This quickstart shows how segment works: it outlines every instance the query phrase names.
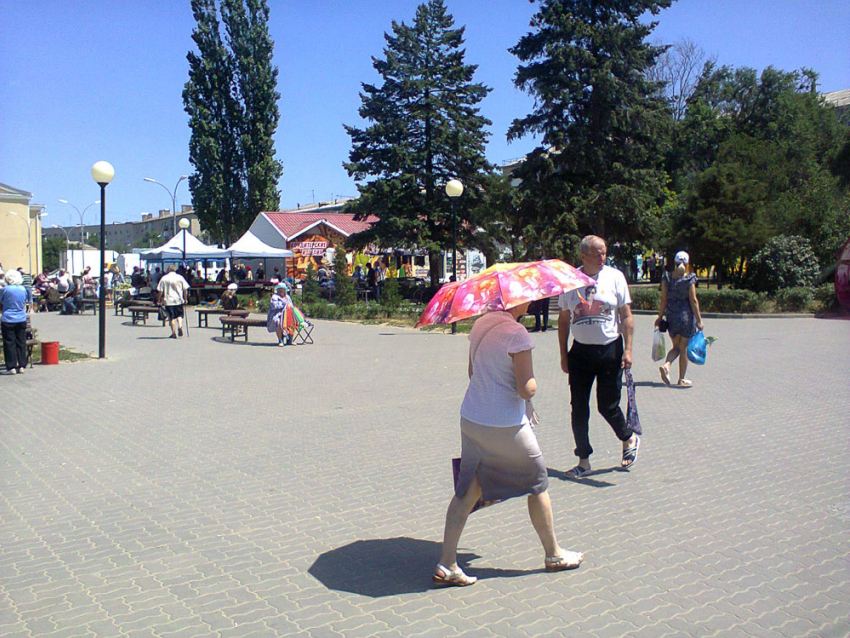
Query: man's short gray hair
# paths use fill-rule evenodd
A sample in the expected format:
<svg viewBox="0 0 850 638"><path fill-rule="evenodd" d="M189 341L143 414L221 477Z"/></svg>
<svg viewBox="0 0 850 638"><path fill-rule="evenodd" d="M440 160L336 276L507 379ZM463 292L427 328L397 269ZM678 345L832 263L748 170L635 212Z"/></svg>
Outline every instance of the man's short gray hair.
<svg viewBox="0 0 850 638"><path fill-rule="evenodd" d="M586 235L581 241L579 245L579 250L581 254L587 254L591 251L595 244L601 244L607 247L604 239L598 236L594 235Z"/></svg>
<svg viewBox="0 0 850 638"><path fill-rule="evenodd" d="M168 273L175 272L176 272L177 268L176 266L172 264L167 268Z"/></svg>

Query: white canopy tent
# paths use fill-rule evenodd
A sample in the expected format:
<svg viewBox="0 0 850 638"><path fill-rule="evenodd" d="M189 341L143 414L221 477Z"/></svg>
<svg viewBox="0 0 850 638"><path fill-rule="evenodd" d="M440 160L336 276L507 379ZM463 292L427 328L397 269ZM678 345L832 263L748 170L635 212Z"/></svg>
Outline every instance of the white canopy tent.
<svg viewBox="0 0 850 638"><path fill-rule="evenodd" d="M163 246L149 250L141 251L140 255L143 260L150 261L181 261L184 257L184 245L185 247L185 258L193 260L223 260L230 257L230 251L226 249L221 249L205 245L201 241L184 229L182 229Z"/></svg>
<svg viewBox="0 0 850 638"><path fill-rule="evenodd" d="M260 239L248 229L243 236L227 249L231 254L232 258L252 258L263 259L280 258L284 259L294 257L294 253L290 250L281 248L276 248L267 244Z"/></svg>

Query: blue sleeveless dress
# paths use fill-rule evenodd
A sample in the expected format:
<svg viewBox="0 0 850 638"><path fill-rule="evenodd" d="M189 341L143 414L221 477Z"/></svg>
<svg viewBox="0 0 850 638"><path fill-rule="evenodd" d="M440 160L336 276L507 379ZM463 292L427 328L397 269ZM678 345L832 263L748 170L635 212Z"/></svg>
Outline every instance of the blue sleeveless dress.
<svg viewBox="0 0 850 638"><path fill-rule="evenodd" d="M696 332L696 322L689 301L689 287L696 284L696 275L692 273L679 278L671 278L669 273L664 272L664 280L667 284L667 305L665 311L665 318L668 324L668 330L671 337L680 335L690 339Z"/></svg>

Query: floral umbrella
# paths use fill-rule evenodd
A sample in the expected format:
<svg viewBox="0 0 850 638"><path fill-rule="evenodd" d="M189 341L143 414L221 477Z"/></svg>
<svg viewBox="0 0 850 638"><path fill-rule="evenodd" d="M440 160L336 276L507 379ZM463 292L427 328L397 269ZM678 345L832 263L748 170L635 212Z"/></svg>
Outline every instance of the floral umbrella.
<svg viewBox="0 0 850 638"><path fill-rule="evenodd" d="M430 302L416 324L416 328L431 324L447 324L491 311L506 310L524 303L556 295L594 284L593 280L565 262L555 259L534 262L496 264L476 275L460 282L451 282L442 286Z"/></svg>

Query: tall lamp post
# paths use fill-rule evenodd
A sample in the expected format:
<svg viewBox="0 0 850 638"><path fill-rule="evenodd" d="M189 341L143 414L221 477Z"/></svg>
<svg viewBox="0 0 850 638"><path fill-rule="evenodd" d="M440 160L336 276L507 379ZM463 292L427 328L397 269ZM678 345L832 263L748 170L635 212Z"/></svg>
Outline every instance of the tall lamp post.
<svg viewBox="0 0 850 638"><path fill-rule="evenodd" d="M80 250L82 251L85 244L84 233L84 215L87 210L93 206L101 203L101 201L97 200L85 207L82 211L77 207L75 205L64 199L59 199L58 202L71 206L78 213L80 220ZM84 253L80 253L83 255L83 269L85 266L85 262ZM73 268L73 259L72 261L72 270Z"/></svg>
<svg viewBox="0 0 850 638"><path fill-rule="evenodd" d="M464 188L462 182L456 179L453 179L446 183L445 191L451 202L453 227L452 249L453 255L452 269L453 271L453 280L457 282L457 252L456 248L457 228L456 201L462 195ZM452 334L456 334L456 323L453 321L451 330Z"/></svg>
<svg viewBox="0 0 850 638"><path fill-rule="evenodd" d="M181 175L176 184L173 191L169 190L164 184L152 178L144 177L143 180L147 182L157 184L164 188L172 199L173 227L172 237L177 234L177 224L176 201L177 188L182 181L189 177L186 175Z"/></svg>
<svg viewBox="0 0 850 638"><path fill-rule="evenodd" d="M186 234L190 224L189 220L184 217L179 220L179 226L183 231L183 264L184 270L186 267Z"/></svg>
<svg viewBox="0 0 850 638"><path fill-rule="evenodd" d="M66 256L69 251L70 253L69 240L69 234L65 229L55 224L51 227L60 230L66 235ZM71 252L71 259L72 273L74 268L74 256ZM67 268L67 263L66 266Z"/></svg>
<svg viewBox="0 0 850 638"><path fill-rule="evenodd" d="M99 161L93 165L91 172L93 179L100 186L101 194L100 249L100 275L99 298L99 358L105 358L105 349L106 327L105 319L106 315L106 290L104 278L106 237L105 230L105 217L106 207L105 203L106 187L112 180L114 176L114 168L109 162Z"/></svg>
<svg viewBox="0 0 850 638"><path fill-rule="evenodd" d="M9 214L19 218L27 225L27 241L28 263L28 272L32 277L32 264L31 241L31 219L28 217L24 217L13 211L9 211ZM45 213L40 213L37 216L38 219L49 214Z"/></svg>

